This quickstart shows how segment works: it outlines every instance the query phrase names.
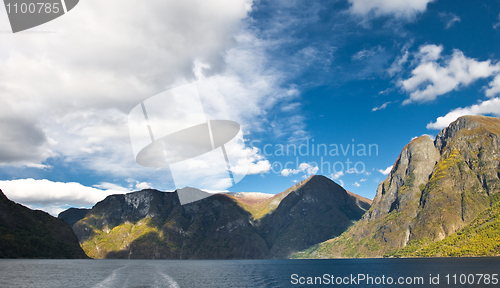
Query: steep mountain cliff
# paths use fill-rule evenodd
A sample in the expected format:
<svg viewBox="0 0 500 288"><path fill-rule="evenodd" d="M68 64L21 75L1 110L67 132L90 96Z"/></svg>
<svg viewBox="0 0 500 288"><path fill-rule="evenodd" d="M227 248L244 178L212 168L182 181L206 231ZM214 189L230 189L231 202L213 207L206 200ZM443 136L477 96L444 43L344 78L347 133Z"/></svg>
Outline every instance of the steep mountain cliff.
<svg viewBox="0 0 500 288"><path fill-rule="evenodd" d="M176 192L162 192L150 189L123 195L113 195L96 204L86 216L75 224L73 228L87 254L94 258L202 259L287 258L292 253L339 235L362 216L368 202L361 198L347 193L344 189L324 176L314 176L285 191L270 198L260 194L244 195L239 193L218 194L181 206Z"/></svg>
<svg viewBox="0 0 500 288"><path fill-rule="evenodd" d="M294 256L300 258L360 257L452 255L447 252L436 248L437 243L452 243L462 246L454 250L453 255L495 255L499 248L495 246L481 251L466 249L478 235L484 236L483 243L492 242L500 230L497 225L489 225L498 221L495 209L500 189L500 119L481 116L465 116L459 118L438 134L434 142L427 136L419 137L404 147L386 180L380 184L372 206L360 220L340 237L327 241ZM484 233L480 229L487 226L489 233ZM457 237L465 233L467 237Z"/></svg>
<svg viewBox="0 0 500 288"><path fill-rule="evenodd" d="M16 203L8 199L0 189L0 258L41 258L72 259L84 259L88 258L79 245L77 238L68 224L61 220L53 217L43 211L33 210Z"/></svg>

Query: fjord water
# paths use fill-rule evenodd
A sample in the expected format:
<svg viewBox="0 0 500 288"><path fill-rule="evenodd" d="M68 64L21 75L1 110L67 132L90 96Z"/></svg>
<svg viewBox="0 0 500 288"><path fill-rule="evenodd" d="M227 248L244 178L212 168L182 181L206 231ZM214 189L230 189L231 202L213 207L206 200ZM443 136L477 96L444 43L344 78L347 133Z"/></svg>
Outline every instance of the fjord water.
<svg viewBox="0 0 500 288"><path fill-rule="evenodd" d="M318 287L329 286L362 287L496 287L500 285L486 284L460 285L459 278L456 285L446 285L446 275L495 274L500 274L500 257L496 258L447 258L425 259L343 259L321 260L36 260L24 259L0 260L0 287L35 287L39 288L68 287L196 287ZM326 274L336 277L349 277L363 274L372 277L405 277L423 277L425 283L418 285L398 285L368 284L357 280L353 283L338 285L325 284L309 285L293 284L292 275L299 277L322 277ZM430 273L434 277L439 274L440 284L429 284Z"/></svg>

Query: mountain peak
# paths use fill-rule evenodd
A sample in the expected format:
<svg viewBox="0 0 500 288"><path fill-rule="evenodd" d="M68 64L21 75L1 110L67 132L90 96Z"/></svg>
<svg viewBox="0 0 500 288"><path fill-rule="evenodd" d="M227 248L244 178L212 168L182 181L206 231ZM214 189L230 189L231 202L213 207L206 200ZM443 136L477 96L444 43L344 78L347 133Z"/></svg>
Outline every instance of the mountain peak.
<svg viewBox="0 0 500 288"><path fill-rule="evenodd" d="M182 205L197 201L211 196L212 194L209 193L198 189L186 186L186 187L179 189L176 190L181 204Z"/></svg>
<svg viewBox="0 0 500 288"><path fill-rule="evenodd" d="M437 149L441 151L447 144L459 131L464 130L472 130L478 128L483 128L487 131L496 134L500 135L500 118L483 116L481 115L467 115L460 117L438 133L434 142Z"/></svg>
<svg viewBox="0 0 500 288"><path fill-rule="evenodd" d="M294 190L307 184L311 185L316 183L327 182L332 182L339 186L341 186L340 185L329 178L325 176L315 174L310 176L304 180L298 182L288 189L287 191L290 190Z"/></svg>

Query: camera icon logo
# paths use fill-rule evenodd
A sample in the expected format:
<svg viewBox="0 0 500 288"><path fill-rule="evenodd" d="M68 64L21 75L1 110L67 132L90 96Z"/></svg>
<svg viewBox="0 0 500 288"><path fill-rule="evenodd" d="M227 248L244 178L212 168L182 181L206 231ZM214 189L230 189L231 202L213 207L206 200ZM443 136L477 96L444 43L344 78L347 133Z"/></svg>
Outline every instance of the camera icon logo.
<svg viewBox="0 0 500 288"><path fill-rule="evenodd" d="M200 193L188 187L198 187L211 190L221 190L229 188L240 181L246 174L238 165L238 161L242 161L241 147L244 147L243 136L240 125L234 121L208 118L205 113L199 95L196 82L171 89L149 98L134 107L128 115L129 132L135 159L139 165L147 167L169 167L182 204L193 202L212 195L204 192Z"/></svg>

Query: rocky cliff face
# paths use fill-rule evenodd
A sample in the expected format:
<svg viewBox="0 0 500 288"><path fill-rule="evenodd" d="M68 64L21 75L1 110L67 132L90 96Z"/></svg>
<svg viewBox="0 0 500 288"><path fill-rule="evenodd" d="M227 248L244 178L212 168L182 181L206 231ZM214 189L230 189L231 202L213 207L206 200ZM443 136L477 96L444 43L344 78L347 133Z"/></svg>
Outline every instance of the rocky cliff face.
<svg viewBox="0 0 500 288"><path fill-rule="evenodd" d="M69 259L83 259L88 258L79 245L77 238L68 224L61 220L53 217L43 211L33 210L9 200L0 189L0 258L46 258Z"/></svg>
<svg viewBox="0 0 500 288"><path fill-rule="evenodd" d="M124 195L113 195L96 204L88 214L73 226L85 252L93 258L201 259L221 259L286 258L292 253L339 235L362 216L364 212L360 205L366 208L369 204L361 198L347 193L344 189L324 176L314 176L271 198L260 195L231 195L219 194L181 206L176 192L162 192L155 190L145 190Z"/></svg>
<svg viewBox="0 0 500 288"><path fill-rule="evenodd" d="M458 119L438 134L434 142L427 136L420 137L414 140L403 149L387 179L380 184L372 206L359 222L340 237L328 241L298 255L296 257L380 257L386 255L394 255L395 251L411 246L415 250L436 241L442 240L465 228L484 211L495 205L495 196L500 190L500 119L481 116L465 116Z"/></svg>

